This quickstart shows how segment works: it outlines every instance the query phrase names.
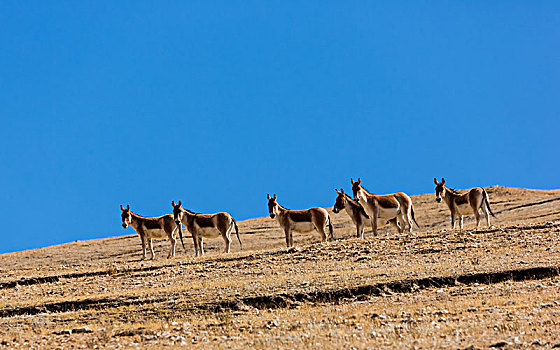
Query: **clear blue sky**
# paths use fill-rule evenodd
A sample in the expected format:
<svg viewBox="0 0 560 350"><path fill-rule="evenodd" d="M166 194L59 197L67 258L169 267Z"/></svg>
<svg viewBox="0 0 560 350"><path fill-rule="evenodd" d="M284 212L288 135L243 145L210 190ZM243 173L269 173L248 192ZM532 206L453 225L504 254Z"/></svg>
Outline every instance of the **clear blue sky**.
<svg viewBox="0 0 560 350"><path fill-rule="evenodd" d="M537 188L559 188L560 110L560 2L556 1L279 1L96 1L0 2L0 170L3 253L76 240L135 233L121 228L119 204L130 204L134 211L150 217L171 212L171 200L182 200L186 207L199 212L228 211L239 220L267 215L266 193L277 194L280 203L292 209L333 205L336 188L350 189L349 177L361 177L365 187L376 193L403 191L412 194L433 192L433 177L445 177L450 185L460 188L497 185Z"/></svg>

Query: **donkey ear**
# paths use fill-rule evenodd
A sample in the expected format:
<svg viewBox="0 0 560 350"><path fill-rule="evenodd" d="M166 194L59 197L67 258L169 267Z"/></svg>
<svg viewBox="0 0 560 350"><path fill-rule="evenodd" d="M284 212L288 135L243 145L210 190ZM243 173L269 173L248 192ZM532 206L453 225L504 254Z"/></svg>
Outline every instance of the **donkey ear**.
<svg viewBox="0 0 560 350"><path fill-rule="evenodd" d="M437 186L438 184L438 182L436 178L434 178L434 182Z"/></svg>
<svg viewBox="0 0 560 350"><path fill-rule="evenodd" d="M341 194L345 194L344 190L341 188L341 191L340 189Z"/></svg>
<svg viewBox="0 0 560 350"><path fill-rule="evenodd" d="M442 183L441 181L442 185L445 184L445 180L446 179L442 178Z"/></svg>
<svg viewBox="0 0 560 350"><path fill-rule="evenodd" d="M275 200L276 200L277 197L275 193L273 196L274 201Z"/></svg>
<svg viewBox="0 0 560 350"><path fill-rule="evenodd" d="M126 210L130 210L130 205L127 204L126 206Z"/></svg>
<svg viewBox="0 0 560 350"><path fill-rule="evenodd" d="M182 204L181 200L179 200L178 204L179 208Z"/></svg>
<svg viewBox="0 0 560 350"><path fill-rule="evenodd" d="M361 183L361 178L360 179L359 177L357 182L359 186Z"/></svg>
<svg viewBox="0 0 560 350"><path fill-rule="evenodd" d="M123 211L124 213L125 210L123 206L122 205L121 203L120 207L121 211Z"/></svg>
<svg viewBox="0 0 560 350"><path fill-rule="evenodd" d="M171 203L174 208L176 206L174 201L173 199Z"/></svg>
<svg viewBox="0 0 560 350"><path fill-rule="evenodd" d="M353 179L351 177L351 184L354 185L354 183L355 183Z"/></svg>
<svg viewBox="0 0 560 350"><path fill-rule="evenodd" d="M267 194L267 199L270 200L271 198L269 194Z"/></svg>
<svg viewBox="0 0 560 350"><path fill-rule="evenodd" d="M340 194L339 190L335 188L335 192L338 194Z"/></svg>

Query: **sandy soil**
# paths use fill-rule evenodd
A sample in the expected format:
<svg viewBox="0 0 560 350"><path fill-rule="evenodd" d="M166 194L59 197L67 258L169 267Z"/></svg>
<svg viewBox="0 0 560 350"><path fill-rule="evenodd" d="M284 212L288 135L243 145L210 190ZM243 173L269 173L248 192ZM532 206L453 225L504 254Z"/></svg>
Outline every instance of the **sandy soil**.
<svg viewBox="0 0 560 350"><path fill-rule="evenodd" d="M490 186L488 192L496 218L492 218L493 227L474 230L474 217L465 218L465 230L450 230L449 212L445 204L436 204L433 193L412 197L420 228L401 236L387 226L374 238L368 228L365 240L353 238L355 230L346 213L331 214L335 227L336 242L319 243L319 234L294 234L296 249L286 250L283 234L276 222L266 217L239 222L244 251L234 240L232 254L222 254L222 239L206 240L207 256L195 258L191 237L185 237L186 251L180 247L176 259L165 259L169 246L167 241L156 242L156 261L141 261L140 239L134 235L73 243L23 252L0 255L0 346L34 348L132 348L189 347L212 348L485 348L491 346L505 348L551 348L560 343L560 239L560 191L542 191Z"/></svg>

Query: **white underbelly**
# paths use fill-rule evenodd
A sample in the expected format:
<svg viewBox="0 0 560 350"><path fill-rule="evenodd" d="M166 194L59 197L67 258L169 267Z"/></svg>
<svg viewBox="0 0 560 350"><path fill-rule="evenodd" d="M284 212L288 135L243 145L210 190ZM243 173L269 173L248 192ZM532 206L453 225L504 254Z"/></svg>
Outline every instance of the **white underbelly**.
<svg viewBox="0 0 560 350"><path fill-rule="evenodd" d="M207 238L216 238L222 235L221 234L215 227L206 227L204 228L197 228L197 233L200 237Z"/></svg>
<svg viewBox="0 0 560 350"><path fill-rule="evenodd" d="M164 230L160 229L151 229L149 230L144 230L145 233L147 238L151 239L152 238L159 239L168 237L166 232Z"/></svg>
<svg viewBox="0 0 560 350"><path fill-rule="evenodd" d="M384 223L388 220L392 219L398 216L399 208L380 208L378 213L378 217L379 221L385 220L384 221ZM368 205L365 209L371 221L371 218L373 218L373 211Z"/></svg>
<svg viewBox="0 0 560 350"><path fill-rule="evenodd" d="M312 222L298 222L296 223L292 223L291 228L292 231L303 233L310 232L314 230L314 226Z"/></svg>
<svg viewBox="0 0 560 350"><path fill-rule="evenodd" d="M377 221L377 227L381 227L385 226L388 222L388 219L383 219L379 218ZM371 225L371 219L367 219L362 222L366 225Z"/></svg>
<svg viewBox="0 0 560 350"><path fill-rule="evenodd" d="M467 203L459 205L457 205L456 208L459 215L473 215L473 210L471 206Z"/></svg>
<svg viewBox="0 0 560 350"><path fill-rule="evenodd" d="M385 208L380 208L378 217L381 219L389 220L394 218L397 217L397 216L399 212L399 208L391 208L383 209Z"/></svg>

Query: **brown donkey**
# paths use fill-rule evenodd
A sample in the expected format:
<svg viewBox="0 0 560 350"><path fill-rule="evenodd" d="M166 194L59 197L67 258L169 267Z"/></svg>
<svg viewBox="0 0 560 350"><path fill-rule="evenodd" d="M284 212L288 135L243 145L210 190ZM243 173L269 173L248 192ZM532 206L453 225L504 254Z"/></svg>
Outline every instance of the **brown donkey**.
<svg viewBox="0 0 560 350"><path fill-rule="evenodd" d="M419 227L415 219L412 202L409 196L402 192L385 195L376 195L369 192L361 186L361 180L359 177L357 182L351 180L354 199L360 202L363 206L371 221L372 228L374 235L377 235L377 230L378 224L385 225L386 222L390 222L392 219L396 219L395 225L399 233L403 233L407 224L409 228L408 231L412 232L413 221Z"/></svg>
<svg viewBox="0 0 560 350"><path fill-rule="evenodd" d="M234 228L242 250L242 244L239 236L238 227L235 220L229 213L223 212L212 214L202 214L193 212L181 207L181 200L176 204L172 200L173 212L173 218L180 228L180 221L192 235L195 249L195 255L198 256L204 255L203 242L203 238L215 238L222 236L225 243L224 253L230 253L231 233Z"/></svg>
<svg viewBox="0 0 560 350"><path fill-rule="evenodd" d="M267 194L269 213L272 219L276 218L281 227L284 231L286 238L286 243L289 249L293 244L292 231L296 232L305 233L312 232L313 230L317 230L321 236L321 241L334 240L332 221L326 209L317 207L304 210L291 210L284 208L276 202L277 197L275 193L273 197ZM329 232L328 237L325 231L328 226Z"/></svg>
<svg viewBox="0 0 560 350"><path fill-rule="evenodd" d="M176 225L173 219L173 215L169 214L158 217L143 217L132 212L128 204L126 209L121 205L120 207L122 212L121 216L122 220L122 225L125 229L130 225L137 232L141 239L144 260L146 257L146 241L148 241L152 261L155 257L152 239L160 239L168 237L171 243L171 246L168 258L175 256L176 239L174 234L176 230L179 230L179 234L184 248L184 245L180 225Z"/></svg>
<svg viewBox="0 0 560 350"><path fill-rule="evenodd" d="M355 201L349 196L345 193L343 189L339 191L335 189L335 190L338 195L336 199L335 205L333 207L333 212L338 214L341 210L345 209L347 213L350 217L355 225L357 230L356 237L364 239L364 227L370 220L369 216L368 216L363 207L359 202ZM396 219L395 218L390 220L390 222L400 233L400 228Z"/></svg>
<svg viewBox="0 0 560 350"><path fill-rule="evenodd" d="M490 225L490 215L495 217L490 208L487 191L484 188L480 187L470 189L463 193L460 193L446 186L444 177L440 183L434 178L436 197L436 201L439 203L443 200L448 206L451 212L451 225L453 230L455 228L456 218L460 218L460 228L463 229L463 216L474 214L476 221L476 226L479 226L481 218L480 211L485 216L488 228Z"/></svg>

